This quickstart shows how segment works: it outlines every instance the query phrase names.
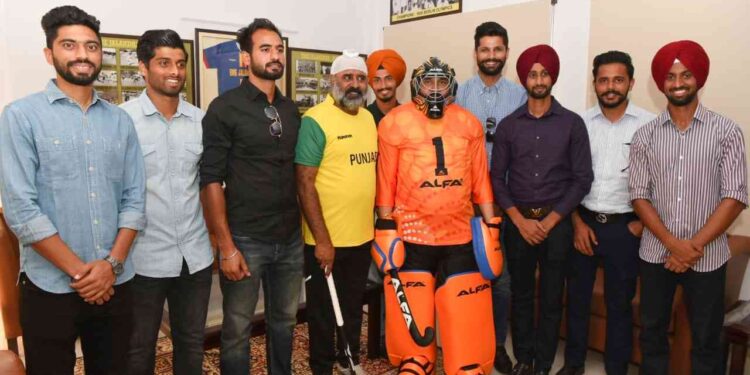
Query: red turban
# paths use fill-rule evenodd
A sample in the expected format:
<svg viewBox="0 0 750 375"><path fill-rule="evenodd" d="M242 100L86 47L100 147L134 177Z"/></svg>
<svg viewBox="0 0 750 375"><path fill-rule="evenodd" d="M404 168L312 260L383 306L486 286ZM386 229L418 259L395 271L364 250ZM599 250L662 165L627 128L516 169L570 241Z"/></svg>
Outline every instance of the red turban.
<svg viewBox="0 0 750 375"><path fill-rule="evenodd" d="M539 63L545 68L552 78L552 84L554 85L558 77L560 64L558 55L550 45L541 44L526 49L518 58L516 67L517 73L522 84L525 86L526 79L534 64Z"/></svg>
<svg viewBox="0 0 750 375"><path fill-rule="evenodd" d="M693 75L697 81L698 89L703 87L708 77L710 61L708 56L704 49L696 42L688 40L683 40L670 43L659 49L653 59L651 67L653 79L660 91L664 92L664 82L670 69L675 62L675 60L679 60Z"/></svg>
<svg viewBox="0 0 750 375"><path fill-rule="evenodd" d="M384 49L375 51L368 56L366 63L368 71L368 78L371 84L377 70L382 68L392 75L396 81L398 87L402 82L406 73L406 65L403 59L395 50L389 49Z"/></svg>

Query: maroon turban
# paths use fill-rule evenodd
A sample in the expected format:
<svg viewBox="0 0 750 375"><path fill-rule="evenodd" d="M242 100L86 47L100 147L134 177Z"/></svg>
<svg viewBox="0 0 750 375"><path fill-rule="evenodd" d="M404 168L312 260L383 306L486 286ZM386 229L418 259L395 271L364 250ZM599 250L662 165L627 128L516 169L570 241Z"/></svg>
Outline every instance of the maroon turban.
<svg viewBox="0 0 750 375"><path fill-rule="evenodd" d="M703 87L708 77L710 61L708 56L704 49L696 42L688 40L683 40L670 43L659 49L653 59L651 67L653 79L660 91L664 92L664 82L670 69L675 62L675 60L679 60L693 75L697 81L698 89Z"/></svg>
<svg viewBox="0 0 750 375"><path fill-rule="evenodd" d="M548 45L542 44L527 48L518 58L516 68L519 79L524 87L525 85L526 79L534 64L539 63L545 68L552 78L552 84L554 85L558 77L560 64L558 55L552 47Z"/></svg>

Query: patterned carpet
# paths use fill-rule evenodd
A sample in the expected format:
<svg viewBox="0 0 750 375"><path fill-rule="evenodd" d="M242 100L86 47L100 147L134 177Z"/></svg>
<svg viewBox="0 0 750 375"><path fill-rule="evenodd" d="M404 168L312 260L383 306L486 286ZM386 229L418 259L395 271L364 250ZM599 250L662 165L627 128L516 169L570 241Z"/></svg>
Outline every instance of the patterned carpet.
<svg viewBox="0 0 750 375"><path fill-rule="evenodd" d="M292 370L295 375L311 374L308 363L308 333L306 324L300 324L295 327L293 343ZM387 374L395 374L395 368L391 367L386 359L368 360L367 355L366 337L367 319L364 315L361 338L361 356L363 369L370 375ZM172 342L168 337L158 339L157 346L155 375L163 375L172 374ZM251 338L252 375L267 375L264 336ZM203 374L212 375L219 375L219 348L205 351L203 366ZM82 358L77 358L75 375L84 375Z"/></svg>

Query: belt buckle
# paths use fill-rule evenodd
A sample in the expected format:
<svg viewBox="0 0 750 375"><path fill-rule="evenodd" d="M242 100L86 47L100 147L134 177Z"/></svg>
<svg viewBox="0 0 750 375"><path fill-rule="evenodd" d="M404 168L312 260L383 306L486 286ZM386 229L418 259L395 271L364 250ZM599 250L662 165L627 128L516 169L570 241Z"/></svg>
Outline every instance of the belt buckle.
<svg viewBox="0 0 750 375"><path fill-rule="evenodd" d="M606 224L608 220L607 215L602 213L596 213L595 218L596 221L602 224Z"/></svg>
<svg viewBox="0 0 750 375"><path fill-rule="evenodd" d="M531 215L533 219L537 219L541 217L543 208L531 208L530 211Z"/></svg>

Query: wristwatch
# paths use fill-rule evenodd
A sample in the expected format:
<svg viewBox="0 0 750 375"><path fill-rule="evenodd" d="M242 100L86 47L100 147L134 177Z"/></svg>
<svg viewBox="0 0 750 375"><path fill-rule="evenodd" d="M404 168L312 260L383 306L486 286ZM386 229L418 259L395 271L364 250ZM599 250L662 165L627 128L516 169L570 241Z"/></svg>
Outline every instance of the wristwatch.
<svg viewBox="0 0 750 375"><path fill-rule="evenodd" d="M103 258L106 261L112 266L112 269L116 277L123 273L124 268L123 263L113 257L109 255Z"/></svg>

